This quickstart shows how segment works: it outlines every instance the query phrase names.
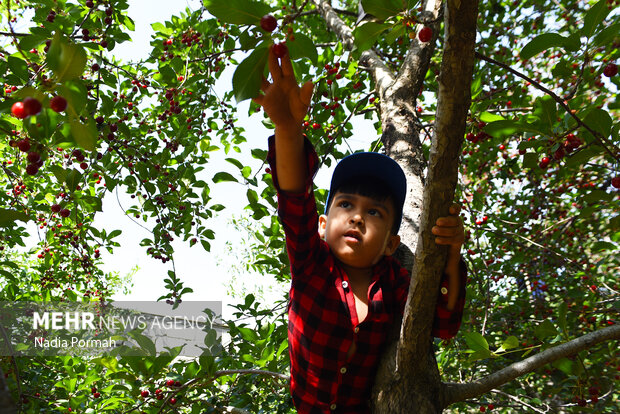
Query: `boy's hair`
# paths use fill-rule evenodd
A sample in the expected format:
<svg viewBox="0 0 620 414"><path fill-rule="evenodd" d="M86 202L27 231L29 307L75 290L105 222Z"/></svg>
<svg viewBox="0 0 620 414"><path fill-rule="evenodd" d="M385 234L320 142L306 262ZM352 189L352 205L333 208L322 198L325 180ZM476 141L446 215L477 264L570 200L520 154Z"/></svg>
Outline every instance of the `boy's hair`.
<svg viewBox="0 0 620 414"><path fill-rule="evenodd" d="M394 236L398 233L400 222L399 218L402 214L395 201L395 197L390 190L385 181L374 176L366 175L361 175L349 179L333 190L334 195L338 193L353 194L368 197L376 201L383 202L389 202L392 206L394 212L391 232ZM330 197L329 203L326 207L325 214L328 214L330 208L333 201L334 197Z"/></svg>
<svg viewBox="0 0 620 414"><path fill-rule="evenodd" d="M392 228L392 234L397 235L402 219L403 207L407 192L406 178L404 172L395 160L385 155L374 152L358 152L350 155L341 160L336 166L333 173L325 209L326 214L337 191L353 194L358 194L370 197L379 201L390 200L394 209L394 222Z"/></svg>

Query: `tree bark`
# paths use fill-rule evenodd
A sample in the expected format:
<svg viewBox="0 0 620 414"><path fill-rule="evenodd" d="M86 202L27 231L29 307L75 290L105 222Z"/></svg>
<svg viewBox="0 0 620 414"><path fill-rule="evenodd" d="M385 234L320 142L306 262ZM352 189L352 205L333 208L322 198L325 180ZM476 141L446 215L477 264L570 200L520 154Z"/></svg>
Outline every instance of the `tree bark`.
<svg viewBox="0 0 620 414"><path fill-rule="evenodd" d="M445 27L444 50L439 81L438 103L427 176L424 191L419 233L412 279L396 351L393 344L386 352L386 356L390 361L379 368L373 395L373 413L437 413L442 411L445 403L442 397L440 377L430 346L430 336L440 278L445 264L447 249L435 244L431 229L438 217L447 215L457 183L459 160L470 102L470 88L474 62L474 50L478 9L476 0L447 0L445 8Z"/></svg>

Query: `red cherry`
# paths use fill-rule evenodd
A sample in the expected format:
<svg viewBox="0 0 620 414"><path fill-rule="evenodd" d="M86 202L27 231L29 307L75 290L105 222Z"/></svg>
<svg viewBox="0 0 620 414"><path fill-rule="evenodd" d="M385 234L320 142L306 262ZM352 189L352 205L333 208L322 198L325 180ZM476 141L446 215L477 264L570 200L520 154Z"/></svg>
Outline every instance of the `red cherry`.
<svg viewBox="0 0 620 414"><path fill-rule="evenodd" d="M58 113L63 112L67 107L67 101L64 97L60 96L54 96L50 101L50 105L51 109Z"/></svg>
<svg viewBox="0 0 620 414"><path fill-rule="evenodd" d="M23 152L27 152L29 151L31 146L29 140L27 139L22 139L24 140L20 140L17 144L18 148Z"/></svg>
<svg viewBox="0 0 620 414"><path fill-rule="evenodd" d="M141 397L145 398L149 396L149 394L150 394L148 390L142 390L141 393Z"/></svg>
<svg viewBox="0 0 620 414"><path fill-rule="evenodd" d="M39 169L39 166L36 164L29 164L26 168L26 170L27 174L32 175L36 175Z"/></svg>
<svg viewBox="0 0 620 414"><path fill-rule="evenodd" d="M166 385L169 387L170 387L174 386L175 382L174 380L170 379L166 381Z"/></svg>
<svg viewBox="0 0 620 414"><path fill-rule="evenodd" d="M616 64L614 63L610 63L604 68L603 73L605 76L610 78L614 76L618 73L618 68Z"/></svg>
<svg viewBox="0 0 620 414"><path fill-rule="evenodd" d="M65 218L69 216L71 211L65 208L66 209L61 209L59 213L61 217Z"/></svg>
<svg viewBox="0 0 620 414"><path fill-rule="evenodd" d="M27 160L31 163L36 164L41 158L40 154L39 153L32 151L34 152L29 152L27 156Z"/></svg>
<svg viewBox="0 0 620 414"><path fill-rule="evenodd" d="M14 116L20 119L22 119L28 116L23 102L17 102L12 105L11 111Z"/></svg>
<svg viewBox="0 0 620 414"><path fill-rule="evenodd" d="M274 16L273 16L269 14L264 16L263 16L260 21L261 28L267 32L272 32L277 26L277 21Z"/></svg>
<svg viewBox="0 0 620 414"><path fill-rule="evenodd" d="M93 393L93 397L96 398L98 398L102 395L98 392L94 392L96 393Z"/></svg>
<svg viewBox="0 0 620 414"><path fill-rule="evenodd" d="M431 28L427 26L425 26L419 31L418 35L418 39L422 42L426 42L425 43L431 40L433 33Z"/></svg>
<svg viewBox="0 0 620 414"><path fill-rule="evenodd" d="M620 176L615 176L617 177L613 177L611 181L612 186L617 189L620 189Z"/></svg>
<svg viewBox="0 0 620 414"><path fill-rule="evenodd" d="M546 169L548 166L550 162L550 161L549 157L543 157L539 164L539 167L542 169Z"/></svg>
<svg viewBox="0 0 620 414"><path fill-rule="evenodd" d="M288 50L285 42L282 43L278 43L273 45L273 52L276 57L281 58L285 56L287 54Z"/></svg>
<svg viewBox="0 0 620 414"><path fill-rule="evenodd" d="M51 211L55 213L57 213L61 210L61 206L58 204L53 204L51 207Z"/></svg>
<svg viewBox="0 0 620 414"><path fill-rule="evenodd" d="M80 165L80 168L84 169L84 170L88 168L88 164L86 162L82 162Z"/></svg>
<svg viewBox="0 0 620 414"><path fill-rule="evenodd" d="M170 398L169 403L172 405L176 404L177 400L177 399L173 397L174 398Z"/></svg>
<svg viewBox="0 0 620 414"><path fill-rule="evenodd" d="M30 115L35 115L41 112L42 106L40 102L36 99L31 97L26 97L23 101L24 108L27 114Z"/></svg>

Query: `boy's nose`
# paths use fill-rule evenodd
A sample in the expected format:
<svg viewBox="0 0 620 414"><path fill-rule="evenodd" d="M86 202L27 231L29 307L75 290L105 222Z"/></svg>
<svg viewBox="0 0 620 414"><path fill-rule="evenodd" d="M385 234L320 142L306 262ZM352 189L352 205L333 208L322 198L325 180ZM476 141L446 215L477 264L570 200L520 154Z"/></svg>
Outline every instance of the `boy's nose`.
<svg viewBox="0 0 620 414"><path fill-rule="evenodd" d="M350 217L350 223L364 224L363 223L363 219L361 215L362 214L356 213Z"/></svg>

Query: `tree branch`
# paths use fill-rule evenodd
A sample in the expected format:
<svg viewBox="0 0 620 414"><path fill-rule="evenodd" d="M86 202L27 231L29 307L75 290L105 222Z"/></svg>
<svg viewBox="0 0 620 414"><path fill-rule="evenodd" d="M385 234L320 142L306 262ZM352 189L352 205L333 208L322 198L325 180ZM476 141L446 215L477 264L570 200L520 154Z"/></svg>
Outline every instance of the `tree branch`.
<svg viewBox="0 0 620 414"><path fill-rule="evenodd" d="M552 91L545 87L535 80L517 71L511 67L494 59L488 57L476 51L476 57L480 59L498 66L523 79L529 82L538 89L553 98L577 123L580 126L587 130L604 150L610 154L613 159L620 162L620 151L613 143L609 142L599 132L595 131L575 114L562 98L561 98Z"/></svg>
<svg viewBox="0 0 620 414"><path fill-rule="evenodd" d="M607 341L620 339L620 324L616 324L587 334L565 343L546 350L524 360L513 364L503 369L478 380L468 383L448 383L444 384L445 390L446 405L461 401L481 395L505 384L520 376L524 375L552 362L590 348L595 345Z"/></svg>
<svg viewBox="0 0 620 414"><path fill-rule="evenodd" d="M324 0L312 0L318 11L325 21L327 28L335 33L347 50L352 50L354 46L354 39L351 28L340 18L335 10ZM365 50L360 57L360 62L364 62L364 66L368 67L374 80L378 90L382 92L386 90L388 86L392 84L395 78L393 73L375 52L371 50Z"/></svg>

